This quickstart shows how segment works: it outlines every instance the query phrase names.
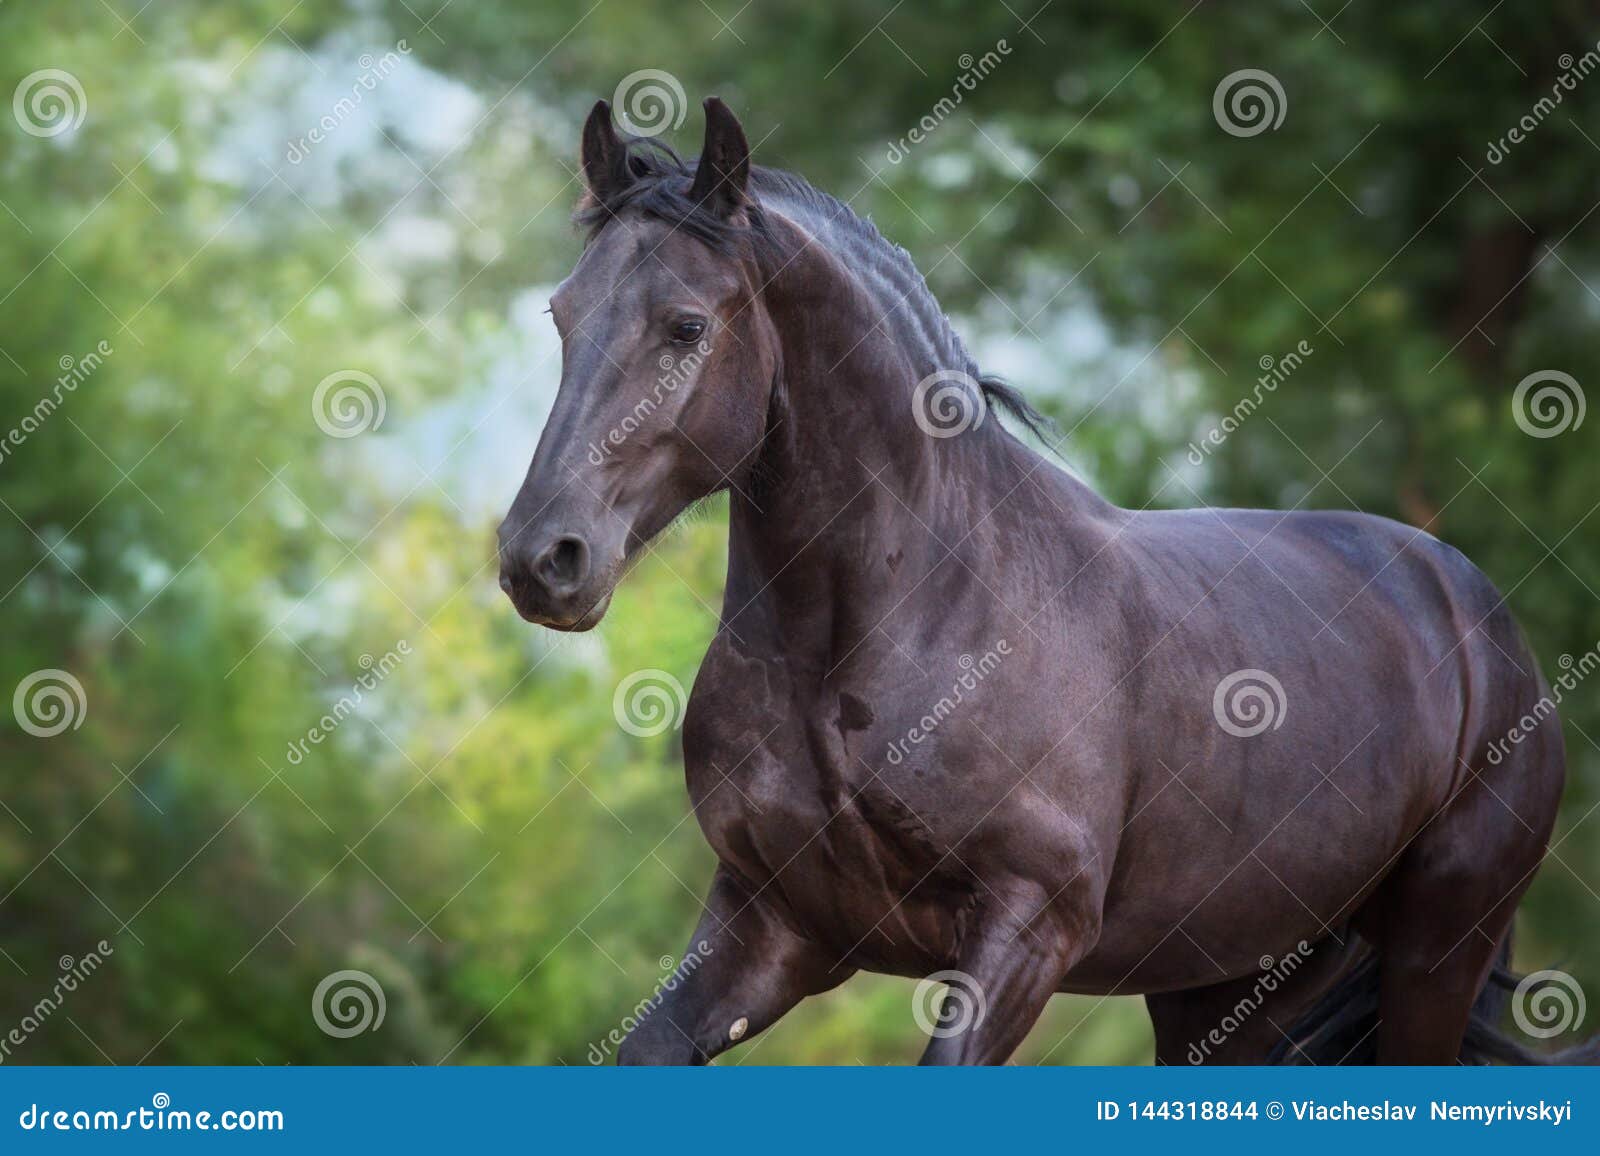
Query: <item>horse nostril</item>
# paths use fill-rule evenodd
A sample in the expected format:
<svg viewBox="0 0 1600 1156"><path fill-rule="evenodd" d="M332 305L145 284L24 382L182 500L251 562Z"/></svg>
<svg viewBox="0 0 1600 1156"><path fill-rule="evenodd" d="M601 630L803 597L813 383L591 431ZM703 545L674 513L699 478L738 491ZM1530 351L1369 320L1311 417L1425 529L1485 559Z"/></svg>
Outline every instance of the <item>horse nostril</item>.
<svg viewBox="0 0 1600 1156"><path fill-rule="evenodd" d="M575 588L587 576L588 564L588 549L583 539L568 535L560 538L545 552L538 565L539 576L554 590Z"/></svg>

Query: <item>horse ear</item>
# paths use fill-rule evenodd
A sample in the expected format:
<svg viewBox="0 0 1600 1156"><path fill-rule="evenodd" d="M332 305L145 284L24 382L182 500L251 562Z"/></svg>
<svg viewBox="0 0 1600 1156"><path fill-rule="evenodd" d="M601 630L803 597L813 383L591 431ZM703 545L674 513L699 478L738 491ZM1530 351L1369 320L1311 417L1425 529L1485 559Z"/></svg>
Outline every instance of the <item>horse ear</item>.
<svg viewBox="0 0 1600 1156"><path fill-rule="evenodd" d="M606 205L632 181L626 165L626 151L613 126L610 103L602 99L596 102L585 123L582 134L581 163L586 184L591 195L600 205Z"/></svg>
<svg viewBox="0 0 1600 1156"><path fill-rule="evenodd" d="M719 216L728 217L745 203L749 171L749 146L740 122L724 102L715 96L705 99L706 133L703 148L689 196L698 204L704 204Z"/></svg>

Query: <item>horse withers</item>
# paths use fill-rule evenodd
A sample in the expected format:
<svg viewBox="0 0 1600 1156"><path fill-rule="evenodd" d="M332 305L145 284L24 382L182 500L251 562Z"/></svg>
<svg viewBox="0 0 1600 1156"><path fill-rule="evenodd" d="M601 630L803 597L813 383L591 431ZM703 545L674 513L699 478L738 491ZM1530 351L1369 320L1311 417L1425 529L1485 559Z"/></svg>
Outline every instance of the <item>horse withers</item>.
<svg viewBox="0 0 1600 1156"><path fill-rule="evenodd" d="M719 860L693 940L711 948L624 1041L623 1063L703 1063L861 969L948 982L925 1063L1004 1062L1056 992L1146 995L1161 1062L1262 1062L1270 1058L1440 1064L1479 1058L1531 1058L1492 1026L1514 912L1545 851L1565 777L1561 726L1552 718L1491 762L1487 752L1547 695L1533 658L1497 591L1461 554L1420 530L1357 513L1119 509L1027 447L993 412L1038 418L1008 386L982 375L907 256L841 203L789 173L753 167L739 121L713 97L701 157L691 166L654 142L620 138L602 101L582 130L584 253L550 302L564 350L559 396L500 535L501 584L524 619L561 631L598 624L623 571L689 504L729 492L729 561L721 623L692 688L682 738L694 814ZM1247 996L1256 1012L1215 1031Z"/></svg>

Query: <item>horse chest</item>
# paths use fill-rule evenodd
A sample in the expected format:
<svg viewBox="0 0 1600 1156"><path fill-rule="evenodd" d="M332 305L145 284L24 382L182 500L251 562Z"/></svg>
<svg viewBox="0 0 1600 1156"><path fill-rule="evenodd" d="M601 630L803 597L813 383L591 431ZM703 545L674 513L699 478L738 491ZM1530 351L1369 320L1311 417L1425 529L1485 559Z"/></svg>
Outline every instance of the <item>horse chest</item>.
<svg viewBox="0 0 1600 1156"><path fill-rule="evenodd" d="M862 965L915 974L945 964L957 949L964 912L970 907L970 887L949 871L936 834L898 795L894 786L857 756L858 737L840 725L839 712L794 691L782 669L724 655L714 668L702 670L685 726L685 761L690 798L702 830L717 855L814 936Z"/></svg>

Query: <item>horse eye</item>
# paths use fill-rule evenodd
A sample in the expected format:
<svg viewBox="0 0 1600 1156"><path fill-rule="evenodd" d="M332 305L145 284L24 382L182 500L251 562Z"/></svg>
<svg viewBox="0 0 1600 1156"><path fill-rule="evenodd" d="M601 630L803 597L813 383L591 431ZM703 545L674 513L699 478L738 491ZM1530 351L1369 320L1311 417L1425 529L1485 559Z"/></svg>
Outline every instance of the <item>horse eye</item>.
<svg viewBox="0 0 1600 1156"><path fill-rule="evenodd" d="M670 331L671 338L674 342L682 344L690 344L698 340L706 330L706 321L699 319L684 319L674 323Z"/></svg>

